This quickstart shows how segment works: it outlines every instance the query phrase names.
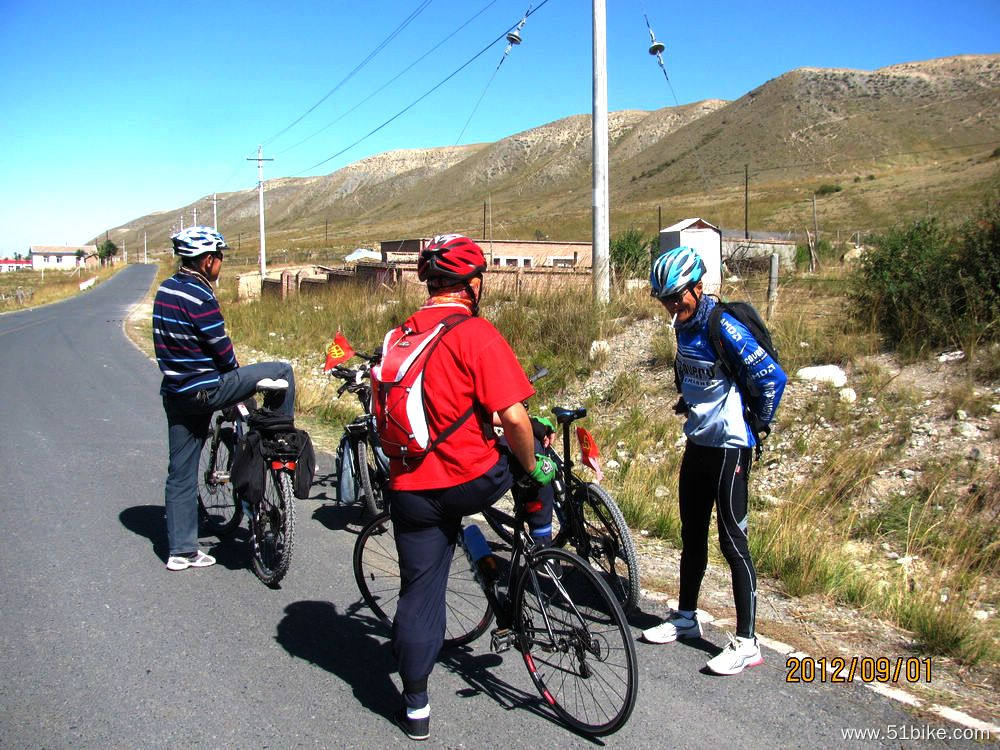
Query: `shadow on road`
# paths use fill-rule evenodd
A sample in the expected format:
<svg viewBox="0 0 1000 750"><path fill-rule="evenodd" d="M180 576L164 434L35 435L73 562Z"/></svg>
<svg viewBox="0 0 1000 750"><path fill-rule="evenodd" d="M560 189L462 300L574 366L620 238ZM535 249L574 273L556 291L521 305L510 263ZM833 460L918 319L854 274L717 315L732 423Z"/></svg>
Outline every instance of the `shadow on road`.
<svg viewBox="0 0 1000 750"><path fill-rule="evenodd" d="M334 504L320 506L313 511L312 518L320 523L329 530L336 531L345 530L356 535L360 532L367 520L363 515L362 505L342 506Z"/></svg>
<svg viewBox="0 0 1000 750"><path fill-rule="evenodd" d="M168 542L166 532L165 511L163 505L143 505L124 509L119 515L120 522L127 529L137 535L145 537L151 541L153 552L165 562L167 557L168 549Z"/></svg>
<svg viewBox="0 0 1000 750"><path fill-rule="evenodd" d="M119 515L119 519L124 527L138 536L146 537L152 544L153 553L165 562L167 558L169 549L164 514L164 507L160 505L143 505L124 509ZM217 563L231 570L247 568L250 564L249 533L245 528L239 527L231 537L219 539L210 545L206 545L207 551L216 558ZM201 539L212 536L207 534L199 534Z"/></svg>
<svg viewBox="0 0 1000 750"><path fill-rule="evenodd" d="M467 646L455 649L446 649L441 652L438 662L442 667L455 674L465 681L469 688L457 692L458 697L469 698L483 693L505 710L525 710L550 722L571 731L546 705L536 693L526 691L511 685L498 677L491 669L502 663L503 659L498 655L491 652L476 653L474 643L472 647ZM601 741L583 734L572 732L580 737L591 741L596 745L604 745ZM531 685L531 679L526 670L523 676L527 684ZM487 640L482 639L477 643L482 647L487 646ZM518 653L511 651L512 656L517 658Z"/></svg>
<svg viewBox="0 0 1000 750"><path fill-rule="evenodd" d="M370 711L388 718L401 704L401 696L389 676L397 670L389 644L378 636L385 636L385 627L374 618L341 613L328 601L299 601L286 606L284 618L277 625L277 641L288 653L318 666L336 675L351 687L359 703Z"/></svg>

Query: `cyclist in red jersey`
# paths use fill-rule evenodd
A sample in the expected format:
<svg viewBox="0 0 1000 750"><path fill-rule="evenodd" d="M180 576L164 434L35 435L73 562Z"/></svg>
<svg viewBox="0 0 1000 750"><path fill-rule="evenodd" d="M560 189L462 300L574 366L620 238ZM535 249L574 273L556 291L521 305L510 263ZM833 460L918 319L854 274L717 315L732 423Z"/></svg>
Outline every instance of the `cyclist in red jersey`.
<svg viewBox="0 0 1000 750"><path fill-rule="evenodd" d="M480 246L460 234L435 237L419 255L418 277L427 283L429 298L404 324L411 329L424 332L456 312L472 317L446 332L425 365L423 376L424 402L432 435L439 435L454 425L473 406L472 414L419 461L391 459L388 498L400 564L401 590L392 631L392 644L401 677L405 707L394 718L411 740L429 738L429 704L427 681L444 640L446 612L445 599L449 570L462 517L488 508L518 480L525 477L538 486L547 486L555 474L554 462L541 455L533 433L532 421L522 403L535 392L508 343L492 324L477 316L486 262ZM533 536L543 541L551 534L551 492L542 492L529 521ZM502 425L509 452L500 450L492 426L494 412Z"/></svg>

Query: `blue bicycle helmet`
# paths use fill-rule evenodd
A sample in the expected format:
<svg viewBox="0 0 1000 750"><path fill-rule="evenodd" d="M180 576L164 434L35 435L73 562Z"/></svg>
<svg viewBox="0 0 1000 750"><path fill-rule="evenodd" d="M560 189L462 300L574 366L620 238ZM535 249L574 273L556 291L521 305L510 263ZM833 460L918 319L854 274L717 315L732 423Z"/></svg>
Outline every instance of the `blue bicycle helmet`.
<svg viewBox="0 0 1000 750"><path fill-rule="evenodd" d="M662 254L653 261L650 276L651 296L662 299L681 292L687 287L700 281L707 271L706 267L696 250L687 246L680 246Z"/></svg>
<svg viewBox="0 0 1000 750"><path fill-rule="evenodd" d="M213 228L205 226L195 226L184 229L171 237L174 254L185 257L196 257L203 254L218 252L220 255L229 248L221 234Z"/></svg>

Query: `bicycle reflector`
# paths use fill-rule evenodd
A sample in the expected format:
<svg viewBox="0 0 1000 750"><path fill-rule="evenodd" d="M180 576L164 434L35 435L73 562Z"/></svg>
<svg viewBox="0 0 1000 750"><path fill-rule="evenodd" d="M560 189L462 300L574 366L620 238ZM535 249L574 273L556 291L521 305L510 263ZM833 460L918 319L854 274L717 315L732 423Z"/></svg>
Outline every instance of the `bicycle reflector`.
<svg viewBox="0 0 1000 750"><path fill-rule="evenodd" d="M291 461L271 460L271 468L274 470L279 470L286 469L292 471L294 471L296 467L296 461Z"/></svg>

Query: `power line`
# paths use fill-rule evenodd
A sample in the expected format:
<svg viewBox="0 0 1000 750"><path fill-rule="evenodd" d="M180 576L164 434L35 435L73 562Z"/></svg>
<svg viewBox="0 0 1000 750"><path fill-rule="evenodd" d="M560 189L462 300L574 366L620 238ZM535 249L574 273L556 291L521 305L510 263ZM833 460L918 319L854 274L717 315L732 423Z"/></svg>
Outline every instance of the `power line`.
<svg viewBox="0 0 1000 750"><path fill-rule="evenodd" d="M513 46L521 44L520 30L527 21L527 11L513 31L508 32L506 36L508 43L500 60L474 106L461 131L455 143L456 146L460 143L463 136L474 115L478 109L481 103L503 63L507 58Z"/></svg>
<svg viewBox="0 0 1000 750"><path fill-rule="evenodd" d="M427 57L497 2L497 0L491 0L485 6L438 42L430 47L425 53L381 86L355 105L315 132L280 152L279 156L299 146L325 131L369 101L421 62Z"/></svg>
<svg viewBox="0 0 1000 750"><path fill-rule="evenodd" d="M506 38L507 34L516 28L516 24L511 26L442 80L394 115L360 138L336 153L298 173L293 176L299 176L325 164L353 148L395 120L439 88L494 46L499 41ZM539 6L529 11L525 16L529 16L541 9L550 0L544 0Z"/></svg>
<svg viewBox="0 0 1000 750"><path fill-rule="evenodd" d="M267 145L289 130L312 112L325 101L369 62L433 1L431 0L423 0L419 6L385 39L381 42L353 69L323 97L290 124L265 141L263 145Z"/></svg>

